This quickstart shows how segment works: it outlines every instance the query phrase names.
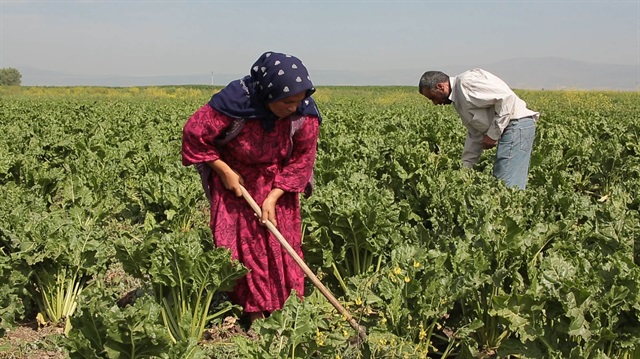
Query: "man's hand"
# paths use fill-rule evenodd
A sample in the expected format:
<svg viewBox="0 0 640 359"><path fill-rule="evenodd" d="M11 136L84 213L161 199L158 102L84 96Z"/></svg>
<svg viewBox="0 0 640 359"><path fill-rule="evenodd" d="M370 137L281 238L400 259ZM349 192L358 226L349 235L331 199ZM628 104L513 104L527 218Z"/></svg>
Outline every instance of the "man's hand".
<svg viewBox="0 0 640 359"><path fill-rule="evenodd" d="M483 136L483 140L482 145L483 149L490 149L496 146L498 141L496 140L494 140L487 135L486 134Z"/></svg>

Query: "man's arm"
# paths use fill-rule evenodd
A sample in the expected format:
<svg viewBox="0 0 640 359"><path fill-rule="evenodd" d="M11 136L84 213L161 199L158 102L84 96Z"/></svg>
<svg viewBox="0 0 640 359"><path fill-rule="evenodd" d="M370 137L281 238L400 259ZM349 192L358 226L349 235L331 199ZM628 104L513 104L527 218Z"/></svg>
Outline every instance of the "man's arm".
<svg viewBox="0 0 640 359"><path fill-rule="evenodd" d="M514 110L517 98L516 94L501 81L494 84L490 83L484 84L475 88L467 93L470 103L475 107L489 110L492 114L487 113L488 119L488 128L485 133L489 138L495 141L499 140L504 130L508 125Z"/></svg>
<svg viewBox="0 0 640 359"><path fill-rule="evenodd" d="M511 94L505 94L495 102L494 109L495 107L495 115L486 134L487 136L496 141L500 138L504 130L508 125L511 119L517 98L514 92L509 91Z"/></svg>
<svg viewBox="0 0 640 359"><path fill-rule="evenodd" d="M482 153L483 149L483 134L472 129L468 129L467 135L464 146L462 154L462 158L463 166L467 167L471 167L477 163Z"/></svg>

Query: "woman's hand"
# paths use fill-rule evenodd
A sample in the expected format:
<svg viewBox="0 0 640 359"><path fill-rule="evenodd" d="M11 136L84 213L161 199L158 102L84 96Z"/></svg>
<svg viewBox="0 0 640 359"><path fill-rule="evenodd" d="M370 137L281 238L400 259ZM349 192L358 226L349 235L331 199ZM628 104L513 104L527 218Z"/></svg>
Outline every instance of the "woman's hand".
<svg viewBox="0 0 640 359"><path fill-rule="evenodd" d="M270 221L277 229L277 225L275 208L277 200L284 194L284 190L277 188L273 188L267 197L264 201L262 205L262 216L260 219L260 224L265 225L267 220Z"/></svg>
<svg viewBox="0 0 640 359"><path fill-rule="evenodd" d="M220 160L216 160L208 163L217 174L220 178L225 188L234 192L237 197L242 197L242 192L239 185L244 185L244 182L241 176L227 165L224 161Z"/></svg>

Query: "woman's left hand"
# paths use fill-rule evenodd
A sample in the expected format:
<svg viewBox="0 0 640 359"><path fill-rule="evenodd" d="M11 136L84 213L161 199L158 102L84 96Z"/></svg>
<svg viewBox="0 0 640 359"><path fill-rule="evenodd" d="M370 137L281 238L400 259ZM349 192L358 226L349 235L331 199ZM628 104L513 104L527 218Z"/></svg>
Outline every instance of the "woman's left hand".
<svg viewBox="0 0 640 359"><path fill-rule="evenodd" d="M277 188L273 188L267 197L264 201L262 205L262 217L260 218L260 222L262 225L266 225L266 220L270 221L277 229L277 225L275 208L277 200L284 194L284 190Z"/></svg>

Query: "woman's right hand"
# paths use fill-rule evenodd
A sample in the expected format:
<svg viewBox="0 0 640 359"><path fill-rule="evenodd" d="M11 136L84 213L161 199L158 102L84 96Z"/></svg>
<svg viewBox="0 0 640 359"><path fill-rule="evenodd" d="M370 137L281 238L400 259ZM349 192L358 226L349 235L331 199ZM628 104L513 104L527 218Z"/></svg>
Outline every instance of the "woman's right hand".
<svg viewBox="0 0 640 359"><path fill-rule="evenodd" d="M228 166L223 160L219 160L207 163L212 167L212 169L216 172L220 178L225 188L234 192L237 197L242 197L242 192L240 186L245 184L242 177L235 171Z"/></svg>

